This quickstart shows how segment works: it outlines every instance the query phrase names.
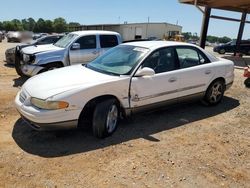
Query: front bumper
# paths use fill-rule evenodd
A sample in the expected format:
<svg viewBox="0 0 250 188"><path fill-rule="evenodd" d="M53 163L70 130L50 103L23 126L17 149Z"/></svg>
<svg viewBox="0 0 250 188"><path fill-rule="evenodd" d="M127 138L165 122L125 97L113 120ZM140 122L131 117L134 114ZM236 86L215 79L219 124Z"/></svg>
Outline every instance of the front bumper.
<svg viewBox="0 0 250 188"><path fill-rule="evenodd" d="M21 67L23 74L24 74L30 77L35 75L39 73L38 72L42 70L43 68L44 70L44 67L33 65L29 65L22 62L21 61L22 67L22 69Z"/></svg>
<svg viewBox="0 0 250 188"><path fill-rule="evenodd" d="M15 105L17 110L20 114L23 120L27 122L31 127L37 130L63 130L68 129L77 128L79 114L82 112L79 110L73 110L69 111L63 110L44 110L33 107L30 103L30 96L26 93L26 98L24 102L20 100L20 93L19 91L15 99Z"/></svg>

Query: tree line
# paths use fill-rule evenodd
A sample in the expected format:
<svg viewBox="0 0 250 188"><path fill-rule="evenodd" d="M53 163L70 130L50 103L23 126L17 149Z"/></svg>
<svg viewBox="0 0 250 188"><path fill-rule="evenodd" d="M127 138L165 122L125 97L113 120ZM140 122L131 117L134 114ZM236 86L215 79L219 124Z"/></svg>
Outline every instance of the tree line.
<svg viewBox="0 0 250 188"><path fill-rule="evenodd" d="M80 24L76 22L73 22L67 23L65 19L61 17L60 17L53 20L45 20L41 18L40 17L37 21L32 18L24 19L20 20L16 19L14 19L10 21L6 21L0 22L0 30L11 31L32 31L36 33L44 32L45 33L51 33L55 32L56 33L60 33L72 31L72 28L79 26L80 26Z"/></svg>
<svg viewBox="0 0 250 188"><path fill-rule="evenodd" d="M216 43L214 42L222 43L226 43L230 41L232 41L232 39L228 37L224 36L225 37L219 37L208 35L207 37L207 41L211 43ZM181 34L184 36L185 40L195 40L195 41L199 40L199 36L198 38L197 33L192 34L191 32L185 32Z"/></svg>

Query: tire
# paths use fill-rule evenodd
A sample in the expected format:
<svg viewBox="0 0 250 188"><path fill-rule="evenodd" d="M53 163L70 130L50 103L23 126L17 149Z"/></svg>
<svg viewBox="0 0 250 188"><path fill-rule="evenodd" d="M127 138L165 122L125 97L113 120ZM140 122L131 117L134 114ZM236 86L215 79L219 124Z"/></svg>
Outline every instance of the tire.
<svg viewBox="0 0 250 188"><path fill-rule="evenodd" d="M221 49L217 52L220 54L225 54L226 53L225 49Z"/></svg>
<svg viewBox="0 0 250 188"><path fill-rule="evenodd" d="M25 73L24 75L21 68L22 64L21 66L20 56L16 54L15 55L15 69L18 75L22 77L26 77Z"/></svg>
<svg viewBox="0 0 250 188"><path fill-rule="evenodd" d="M108 99L97 104L94 110L93 116L93 120L92 127L93 135L98 138L104 138L109 136L113 134L115 131L117 127L119 119L119 107L117 101L114 99Z"/></svg>
<svg viewBox="0 0 250 188"><path fill-rule="evenodd" d="M217 80L213 82L212 82L208 88L205 95L204 100L207 105L211 106L216 105L220 103L224 95L225 89L225 85L223 81L221 80Z"/></svg>
<svg viewBox="0 0 250 188"><path fill-rule="evenodd" d="M245 86L249 88L250 88L250 78L247 78L244 82Z"/></svg>
<svg viewBox="0 0 250 188"><path fill-rule="evenodd" d="M59 63L55 62L57 63L51 63L45 66L45 68L39 71L38 74L52 70L63 67L61 63Z"/></svg>

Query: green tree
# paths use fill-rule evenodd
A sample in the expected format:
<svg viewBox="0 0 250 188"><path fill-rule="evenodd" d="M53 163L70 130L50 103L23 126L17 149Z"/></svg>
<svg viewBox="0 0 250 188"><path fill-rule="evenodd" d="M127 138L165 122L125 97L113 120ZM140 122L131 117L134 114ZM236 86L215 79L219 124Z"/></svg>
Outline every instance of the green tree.
<svg viewBox="0 0 250 188"><path fill-rule="evenodd" d="M34 31L35 25L36 25L36 21L32 18L31 17L27 19L29 27L28 25L28 31Z"/></svg>
<svg viewBox="0 0 250 188"><path fill-rule="evenodd" d="M4 30L4 26L2 22L0 22L0 30Z"/></svg>
<svg viewBox="0 0 250 188"><path fill-rule="evenodd" d="M67 30L67 24L64 18L58 17L60 18L56 18L53 23L54 31L58 33L66 32Z"/></svg>
<svg viewBox="0 0 250 188"><path fill-rule="evenodd" d="M23 19L21 20L23 28L25 31L29 31L29 22L25 19Z"/></svg>
<svg viewBox="0 0 250 188"><path fill-rule="evenodd" d="M11 21L14 26L14 30L17 31L22 31L23 30L23 26L20 20L16 19L14 19Z"/></svg>
<svg viewBox="0 0 250 188"><path fill-rule="evenodd" d="M41 18L40 17L36 23L34 30L34 32L44 32L45 28L45 21Z"/></svg>
<svg viewBox="0 0 250 188"><path fill-rule="evenodd" d="M14 24L10 21L4 21L3 24L4 30L9 31L14 31L15 29L15 28Z"/></svg>
<svg viewBox="0 0 250 188"><path fill-rule="evenodd" d="M68 31L75 31L76 29L77 26L78 28L81 24L77 22L70 22L68 25Z"/></svg>
<svg viewBox="0 0 250 188"><path fill-rule="evenodd" d="M219 38L219 42L222 43L227 43L231 41L232 39L228 37L224 36L225 37Z"/></svg>
<svg viewBox="0 0 250 188"><path fill-rule="evenodd" d="M53 31L53 22L50 20L46 20L45 19L44 28L43 32L50 33L54 32Z"/></svg>

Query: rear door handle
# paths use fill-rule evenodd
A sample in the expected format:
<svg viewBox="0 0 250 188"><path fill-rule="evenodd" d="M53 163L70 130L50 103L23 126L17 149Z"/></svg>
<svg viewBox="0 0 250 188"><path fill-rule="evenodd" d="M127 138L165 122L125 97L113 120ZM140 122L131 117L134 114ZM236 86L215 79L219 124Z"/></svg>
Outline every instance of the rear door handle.
<svg viewBox="0 0 250 188"><path fill-rule="evenodd" d="M168 80L171 84L172 83L175 82L177 79L178 78L173 77Z"/></svg>
<svg viewBox="0 0 250 188"><path fill-rule="evenodd" d="M206 74L208 75L211 74L211 70L206 70L205 73Z"/></svg>

